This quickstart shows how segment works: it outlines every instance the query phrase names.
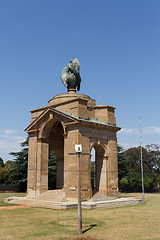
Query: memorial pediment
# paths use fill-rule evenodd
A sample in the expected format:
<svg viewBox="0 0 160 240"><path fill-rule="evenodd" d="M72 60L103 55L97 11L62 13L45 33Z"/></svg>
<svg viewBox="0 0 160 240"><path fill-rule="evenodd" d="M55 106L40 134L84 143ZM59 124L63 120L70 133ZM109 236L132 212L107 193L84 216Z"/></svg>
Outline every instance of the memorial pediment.
<svg viewBox="0 0 160 240"><path fill-rule="evenodd" d="M34 131L38 131L42 124L47 123L47 122L52 120L53 121L60 121L60 122L65 124L70 123L75 123L77 122L77 118L71 114L65 112L55 108L51 107L47 107L40 115L33 120L33 122L24 130L28 133Z"/></svg>

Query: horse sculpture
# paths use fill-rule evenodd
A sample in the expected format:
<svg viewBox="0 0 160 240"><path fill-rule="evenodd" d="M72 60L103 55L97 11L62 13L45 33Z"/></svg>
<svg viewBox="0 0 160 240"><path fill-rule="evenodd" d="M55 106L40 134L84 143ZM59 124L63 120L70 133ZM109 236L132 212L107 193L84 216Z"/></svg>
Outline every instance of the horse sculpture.
<svg viewBox="0 0 160 240"><path fill-rule="evenodd" d="M68 93L71 89L72 90L76 91L76 87L79 92L80 88L81 79L79 71L80 71L80 64L77 58L73 60L70 60L70 63L62 70L61 75L61 79L63 83L68 90Z"/></svg>

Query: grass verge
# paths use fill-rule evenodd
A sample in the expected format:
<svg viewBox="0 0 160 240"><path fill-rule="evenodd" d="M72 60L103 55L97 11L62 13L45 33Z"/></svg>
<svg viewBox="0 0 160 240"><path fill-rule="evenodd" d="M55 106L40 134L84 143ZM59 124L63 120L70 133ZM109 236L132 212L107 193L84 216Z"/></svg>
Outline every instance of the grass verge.
<svg viewBox="0 0 160 240"><path fill-rule="evenodd" d="M68 240L79 238L86 239L111 240L160 240L160 194L145 194L146 199L146 203L136 206L118 208L108 209L82 210L83 222L83 233L80 237L77 233L77 209L60 210L56 210L40 208L32 208L8 210L0 210L0 239L6 240L10 239L15 240L25 239L36 240L59 240L57 239ZM127 196L141 196L141 194L135 194L127 194ZM0 203L3 201L3 194L0 194ZM8 197L7 192L4 197ZM13 196L13 193L8 195Z"/></svg>
<svg viewBox="0 0 160 240"><path fill-rule="evenodd" d="M0 193L0 206L5 206L12 205L14 204L8 204L4 203L4 199L10 197L15 197L13 196L18 197L23 197L27 195L24 193L18 193L6 192L4 193Z"/></svg>

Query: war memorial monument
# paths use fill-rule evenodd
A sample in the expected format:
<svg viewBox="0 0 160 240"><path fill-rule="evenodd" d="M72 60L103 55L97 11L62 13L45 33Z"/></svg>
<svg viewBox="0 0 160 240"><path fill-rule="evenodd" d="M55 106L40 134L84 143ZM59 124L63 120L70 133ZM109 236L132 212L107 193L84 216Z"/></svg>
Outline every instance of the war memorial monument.
<svg viewBox="0 0 160 240"><path fill-rule="evenodd" d="M75 145L82 145L82 150L85 154L81 156L80 174L81 182L81 195L83 203L82 206L88 208L121 206L139 204L138 200L129 199L127 200L117 198L118 194L118 171L117 148L117 140L116 133L121 129L116 126L115 111L114 107L107 105L97 105L95 100L86 95L77 93L80 89L81 80L80 73L80 65L78 59L74 59L64 68L61 74L61 79L67 89L67 93L54 96L51 100L48 101L48 105L31 111L31 119L30 124L25 130L29 136L28 170L27 197L17 199L11 198L7 200L19 204L63 209L76 206L78 191L78 156L70 153L75 153ZM50 151L54 151L56 155L56 189L48 191L48 161ZM87 201L92 199L91 170L91 153L93 147L95 150L95 184L96 186L95 193L105 197L103 203L101 198L98 203ZM114 198L113 201L108 199Z"/></svg>

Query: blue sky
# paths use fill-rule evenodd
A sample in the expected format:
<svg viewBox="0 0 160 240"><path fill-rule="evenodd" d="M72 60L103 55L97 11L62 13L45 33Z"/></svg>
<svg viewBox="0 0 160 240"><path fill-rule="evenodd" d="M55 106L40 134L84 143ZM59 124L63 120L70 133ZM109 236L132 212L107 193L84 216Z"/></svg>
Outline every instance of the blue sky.
<svg viewBox="0 0 160 240"><path fill-rule="evenodd" d="M112 105L116 108L117 125L123 129L117 134L118 143L124 147L138 146L140 142L139 133L139 118L142 117L143 145L153 143L160 143L160 113L159 109L160 75L160 0L136 0L132 1L124 0L101 0L97 1L85 0L78 1L52 0L0 0L0 94L1 113L0 136L0 155L5 161L13 158L7 153L21 149L19 143L23 141L26 137L24 130L30 123L30 110L47 105L49 99L58 94L66 93L66 89L61 82L60 73L69 60L77 57L80 61L82 82L80 93L85 94L96 100L98 105Z"/></svg>

